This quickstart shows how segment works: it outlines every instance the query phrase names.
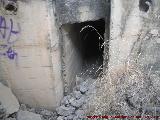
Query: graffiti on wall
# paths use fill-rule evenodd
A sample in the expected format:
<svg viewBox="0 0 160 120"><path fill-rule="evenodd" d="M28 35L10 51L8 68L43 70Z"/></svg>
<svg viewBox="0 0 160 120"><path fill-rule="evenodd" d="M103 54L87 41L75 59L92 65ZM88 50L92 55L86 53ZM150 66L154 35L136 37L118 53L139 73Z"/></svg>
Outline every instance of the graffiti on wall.
<svg viewBox="0 0 160 120"><path fill-rule="evenodd" d="M0 16L0 56L4 56L11 60L12 60L16 59L18 55L16 51L13 48L14 43L17 41L17 36L20 32L20 28L19 24L14 22L12 18L9 18L9 19L2 16Z"/></svg>

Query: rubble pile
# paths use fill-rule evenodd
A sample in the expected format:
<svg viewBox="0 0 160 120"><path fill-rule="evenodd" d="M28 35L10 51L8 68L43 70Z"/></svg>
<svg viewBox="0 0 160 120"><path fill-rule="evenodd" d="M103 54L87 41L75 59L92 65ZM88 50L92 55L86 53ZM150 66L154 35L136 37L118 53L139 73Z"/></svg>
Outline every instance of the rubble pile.
<svg viewBox="0 0 160 120"><path fill-rule="evenodd" d="M77 84L73 90L73 92L63 98L61 102L61 106L56 109L57 112L59 116L58 116L57 120L78 120L86 117L85 113L87 112L87 103L89 99L90 96L94 93L95 93L95 84L94 86L95 79L89 78L85 80L83 78L79 77L78 78L77 76L76 81Z"/></svg>

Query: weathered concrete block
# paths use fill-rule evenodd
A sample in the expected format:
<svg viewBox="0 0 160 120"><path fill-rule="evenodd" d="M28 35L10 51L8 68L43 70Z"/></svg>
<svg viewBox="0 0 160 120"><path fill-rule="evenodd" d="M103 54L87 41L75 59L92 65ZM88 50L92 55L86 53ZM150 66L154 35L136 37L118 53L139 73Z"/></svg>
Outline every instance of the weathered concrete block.
<svg viewBox="0 0 160 120"><path fill-rule="evenodd" d="M58 17L61 24L71 23L80 22L95 20L103 18L107 17L106 16L107 11L106 8L106 0L60 0L62 1L56 0L56 8Z"/></svg>
<svg viewBox="0 0 160 120"><path fill-rule="evenodd" d="M11 91L11 89L7 87L0 83L0 101L5 109L6 109L6 114L11 114L18 111L19 110L19 106L20 106L18 101L16 97L15 97Z"/></svg>

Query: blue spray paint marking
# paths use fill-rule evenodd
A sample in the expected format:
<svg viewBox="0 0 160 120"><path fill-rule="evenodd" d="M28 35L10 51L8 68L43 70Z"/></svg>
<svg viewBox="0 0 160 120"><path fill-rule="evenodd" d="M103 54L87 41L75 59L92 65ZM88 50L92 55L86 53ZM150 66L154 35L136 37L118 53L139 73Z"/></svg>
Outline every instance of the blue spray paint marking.
<svg viewBox="0 0 160 120"><path fill-rule="evenodd" d="M12 60L16 58L17 57L17 53L13 50L12 50L11 46L7 51L6 53L8 58Z"/></svg>
<svg viewBox="0 0 160 120"><path fill-rule="evenodd" d="M12 18L11 20L10 18L8 23L5 18L2 16L0 16L0 37L1 39L5 39L9 44L16 42L14 41L11 42L11 37L12 35L16 35L21 32L19 31L21 30L14 30L14 24Z"/></svg>
<svg viewBox="0 0 160 120"><path fill-rule="evenodd" d="M0 56L5 56L9 58L11 60L12 60L16 59L18 55L12 48L13 47L9 47L6 52L0 53Z"/></svg>
<svg viewBox="0 0 160 120"><path fill-rule="evenodd" d="M5 39L6 35L6 30L9 28L5 27L8 25L6 25L6 21L4 17L0 16L0 33L2 38Z"/></svg>
<svg viewBox="0 0 160 120"><path fill-rule="evenodd" d="M6 21L5 17L1 16L0 17L0 40L6 43L0 45L0 49L4 51L5 49L5 52L0 52L0 56L6 56L11 60L17 59L15 58L19 55L12 49L12 45L17 41L15 40L11 40L11 36L14 35L16 35L20 33L20 28L18 24L17 23L19 30L14 30L14 23L12 19L9 19L9 21Z"/></svg>

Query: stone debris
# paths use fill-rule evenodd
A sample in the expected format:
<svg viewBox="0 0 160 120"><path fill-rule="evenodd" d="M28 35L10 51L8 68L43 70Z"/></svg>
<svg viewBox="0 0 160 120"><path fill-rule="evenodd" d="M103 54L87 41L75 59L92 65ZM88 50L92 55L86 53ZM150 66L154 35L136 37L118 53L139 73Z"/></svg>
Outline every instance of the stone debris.
<svg viewBox="0 0 160 120"><path fill-rule="evenodd" d="M59 120L64 120L64 117L62 116L60 116L56 119Z"/></svg>
<svg viewBox="0 0 160 120"><path fill-rule="evenodd" d="M33 112L23 111L19 111L17 115L17 120L42 120L40 115L39 114L31 113Z"/></svg>
<svg viewBox="0 0 160 120"><path fill-rule="evenodd" d="M91 96L95 91L95 84L92 84L97 80L90 78L84 79L84 77L82 81L82 78L78 77L75 77L79 80L77 81L81 80L81 82L78 82L73 90L73 92L63 98L61 102L61 106L56 109L57 113L60 116L56 119L59 120L79 120L85 117L85 113L87 109L87 103L89 96Z"/></svg>
<svg viewBox="0 0 160 120"><path fill-rule="evenodd" d="M1 83L0 84L0 101L5 109L6 110L6 114L12 114L18 111L19 109L19 105L20 107L18 100L17 99L12 92L11 89L5 86Z"/></svg>
<svg viewBox="0 0 160 120"><path fill-rule="evenodd" d="M63 104L63 106L60 106L60 107L56 109L57 113L62 116L69 116L69 115L74 113L75 112L75 108L71 106L67 107L66 108Z"/></svg>
<svg viewBox="0 0 160 120"><path fill-rule="evenodd" d="M71 105L77 108L81 107L85 102L86 98L84 96L82 97L81 98L77 100L75 98L75 100L71 102Z"/></svg>
<svg viewBox="0 0 160 120"><path fill-rule="evenodd" d="M83 83L80 87L80 91L83 95L88 89L88 86L87 86L84 84Z"/></svg>
<svg viewBox="0 0 160 120"><path fill-rule="evenodd" d="M82 96L81 92L79 91L74 91L73 94L76 99L80 99Z"/></svg>

